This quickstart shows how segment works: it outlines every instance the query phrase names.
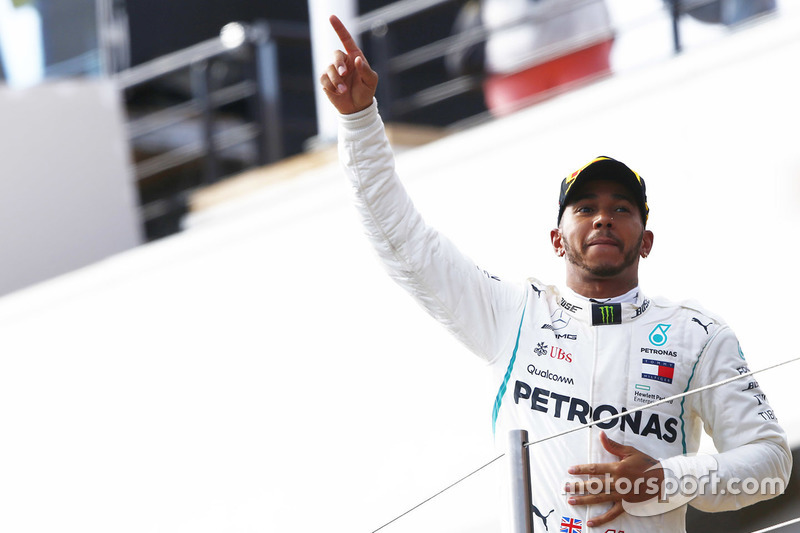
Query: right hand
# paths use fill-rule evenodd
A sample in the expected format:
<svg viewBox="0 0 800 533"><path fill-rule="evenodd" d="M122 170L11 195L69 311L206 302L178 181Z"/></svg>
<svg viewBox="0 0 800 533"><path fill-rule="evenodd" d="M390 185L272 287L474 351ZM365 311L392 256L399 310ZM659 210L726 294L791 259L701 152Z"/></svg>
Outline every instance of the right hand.
<svg viewBox="0 0 800 533"><path fill-rule="evenodd" d="M370 68L364 55L342 22L335 15L330 17L330 22L337 34L344 47L345 51L337 50L332 64L330 64L320 78L320 82L324 92L336 109L342 114L350 114L363 110L371 105L376 90L378 79L377 73Z"/></svg>

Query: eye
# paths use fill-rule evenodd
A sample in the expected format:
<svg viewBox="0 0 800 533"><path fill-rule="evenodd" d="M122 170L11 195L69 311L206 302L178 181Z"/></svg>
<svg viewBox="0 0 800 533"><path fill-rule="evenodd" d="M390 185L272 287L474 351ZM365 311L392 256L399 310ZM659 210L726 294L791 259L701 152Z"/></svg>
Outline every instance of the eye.
<svg viewBox="0 0 800 533"><path fill-rule="evenodd" d="M618 212L623 212L628 213L626 212L631 212L631 210L629 207L625 206L620 206L616 208L617 213Z"/></svg>
<svg viewBox="0 0 800 533"><path fill-rule="evenodd" d="M582 213L584 214L593 212L591 207L586 205L581 205L583 206L577 206L575 210L576 213Z"/></svg>

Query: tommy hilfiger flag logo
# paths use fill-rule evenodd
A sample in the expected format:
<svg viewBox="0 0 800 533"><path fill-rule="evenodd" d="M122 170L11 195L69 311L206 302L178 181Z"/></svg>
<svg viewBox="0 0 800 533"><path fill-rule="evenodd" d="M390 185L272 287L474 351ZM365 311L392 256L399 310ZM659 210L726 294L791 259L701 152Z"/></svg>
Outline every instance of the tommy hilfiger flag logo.
<svg viewBox="0 0 800 533"><path fill-rule="evenodd" d="M649 359L642 359L642 377L645 378L671 384L674 376L674 363L667 362Z"/></svg>
<svg viewBox="0 0 800 533"><path fill-rule="evenodd" d="M581 532L582 528L582 520L568 517L562 516L559 533L577 533Z"/></svg>

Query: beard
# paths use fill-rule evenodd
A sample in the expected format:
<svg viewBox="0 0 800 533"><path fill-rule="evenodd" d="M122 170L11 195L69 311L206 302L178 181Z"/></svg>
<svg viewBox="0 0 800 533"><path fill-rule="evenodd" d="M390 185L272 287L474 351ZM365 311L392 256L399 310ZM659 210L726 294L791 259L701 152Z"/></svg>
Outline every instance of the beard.
<svg viewBox="0 0 800 533"><path fill-rule="evenodd" d="M604 278L613 277L621 273L631 266L637 261L641 248L643 242L644 230L642 232L638 238L635 245L628 250L624 251L622 263L616 264L607 264L589 265L585 259L585 253L588 248L588 245L583 245L579 254L570 246L565 239L563 243L567 260L577 267L597 277Z"/></svg>

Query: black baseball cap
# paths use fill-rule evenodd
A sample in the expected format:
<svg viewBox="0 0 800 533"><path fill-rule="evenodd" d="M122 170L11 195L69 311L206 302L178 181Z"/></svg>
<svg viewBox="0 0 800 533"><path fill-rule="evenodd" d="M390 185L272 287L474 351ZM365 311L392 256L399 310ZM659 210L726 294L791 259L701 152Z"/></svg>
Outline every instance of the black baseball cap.
<svg viewBox="0 0 800 533"><path fill-rule="evenodd" d="M557 221L559 224L566 207L571 200L570 194L580 185L593 180L607 180L616 181L622 184L632 193L633 197L639 208L644 226L648 220L649 210L647 202L645 181L637 173L621 162L607 156L601 156L596 158L564 179L561 184L559 199L559 208Z"/></svg>

